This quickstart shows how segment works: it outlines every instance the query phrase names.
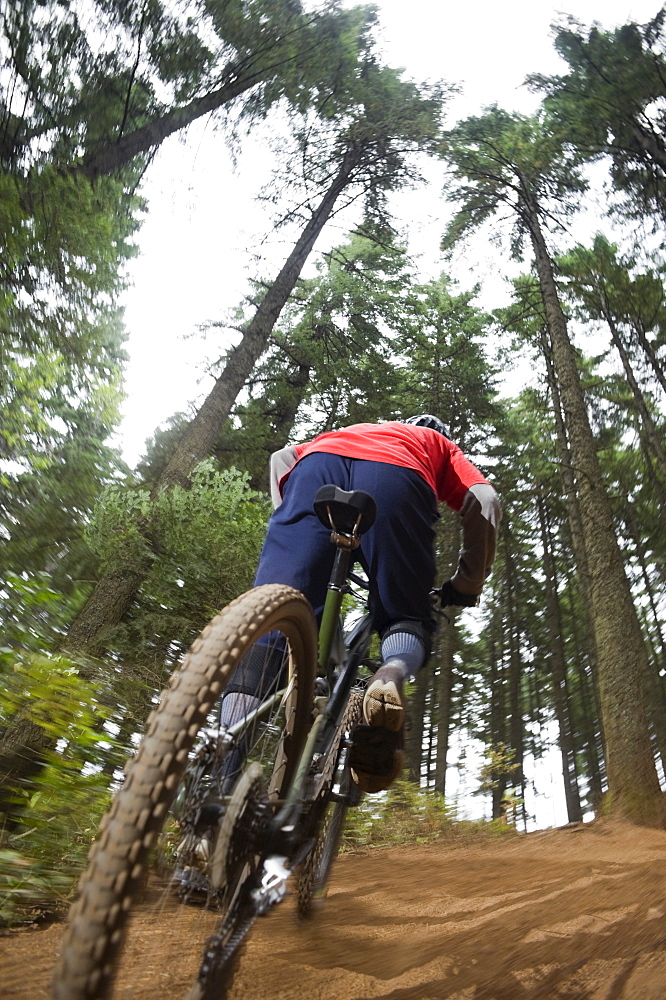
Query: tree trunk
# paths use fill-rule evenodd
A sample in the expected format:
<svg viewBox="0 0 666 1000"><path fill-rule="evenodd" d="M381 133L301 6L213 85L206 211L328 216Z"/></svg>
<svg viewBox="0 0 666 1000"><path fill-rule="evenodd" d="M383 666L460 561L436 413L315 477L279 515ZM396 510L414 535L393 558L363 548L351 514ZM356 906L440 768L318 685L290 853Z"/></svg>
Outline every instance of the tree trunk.
<svg viewBox="0 0 666 1000"><path fill-rule="evenodd" d="M451 707L453 683L453 659L454 635L450 627L439 634L437 645L437 659L439 671L433 682L436 705L436 739L434 773L434 782L436 790L442 794L446 794L447 759L449 749L451 725Z"/></svg>
<svg viewBox="0 0 666 1000"><path fill-rule="evenodd" d="M631 390L641 419L643 430L658 466L663 480L666 484L666 456L662 444L662 437L656 426L640 388L634 375L629 357L607 302L605 295L602 291L602 303L605 318L610 331L612 340L620 356L627 381Z"/></svg>
<svg viewBox="0 0 666 1000"><path fill-rule="evenodd" d="M446 791L447 760L450 742L452 697L454 670L453 662L455 643L454 626L447 623L441 627L437 635L436 649L437 653L436 660L439 670L438 675L433 682L434 686L436 713L432 723L437 728L434 786L444 796ZM445 575L456 562L460 539L459 525L452 517L445 517L440 523L440 532L438 542L438 565L441 575Z"/></svg>
<svg viewBox="0 0 666 1000"><path fill-rule="evenodd" d="M545 583L547 620L551 651L551 675L555 708L559 729L559 742L562 760L562 769L568 818L570 822L581 822L583 818L579 794L573 729L570 716L566 664L563 646L563 633L557 585L557 577L550 533L547 520L542 487L537 494L537 505L541 534Z"/></svg>
<svg viewBox="0 0 666 1000"><path fill-rule="evenodd" d="M640 531L631 511L627 510L625 518L628 532L633 544L648 600L648 605L652 621L648 621L648 608L644 606L644 628L650 640L655 631L658 643L652 642L653 659L648 661L648 671L646 677L646 685L649 696L648 706L656 743L664 771L666 774L666 686L659 670L666 669L666 642L661 626L659 614L648 569L644 543Z"/></svg>
<svg viewBox="0 0 666 1000"><path fill-rule="evenodd" d="M26 789L32 779L41 771L46 753L52 749L54 742L51 736L39 725L19 713L11 721L7 730L3 735L0 750L0 828L11 828L16 824L11 815L16 814L15 789Z"/></svg>
<svg viewBox="0 0 666 1000"><path fill-rule="evenodd" d="M278 411L275 415L274 420L276 449L286 444L292 431L299 409L305 396L311 373L311 366L304 364L300 364L289 381L290 393L281 400L278 405ZM270 493L270 470L269 465L270 455L267 454L263 472L256 485L257 489L266 493Z"/></svg>
<svg viewBox="0 0 666 1000"><path fill-rule="evenodd" d="M75 171L93 180L102 175L107 175L129 163L136 156L160 145L167 137L204 116L232 102L239 96L269 78L284 65L297 59L302 65L306 56L303 46L294 54L279 55L279 51L282 40L279 36L273 39L275 57L268 60L266 47L227 66L222 75L223 84L213 91L191 100L188 104L172 109L114 141L110 141L88 153ZM315 52L315 45L311 41L306 55L311 59Z"/></svg>
<svg viewBox="0 0 666 1000"><path fill-rule="evenodd" d="M503 532L507 579L507 608L508 612L507 625L509 645L509 744L513 753L514 769L511 776L511 783L518 791L521 802L521 810L524 822L526 820L525 803L524 744L522 686L522 661L520 653L520 628L516 616L518 605L515 589L516 572L511 545L510 531L506 527Z"/></svg>
<svg viewBox="0 0 666 1000"><path fill-rule="evenodd" d="M664 370L664 366L658 358L652 346L649 342L646 335L644 327L641 321L637 321L632 325L637 339L647 358L654 374L664 391L666 392L666 374Z"/></svg>
<svg viewBox="0 0 666 1000"><path fill-rule="evenodd" d="M506 722L507 718L505 681L502 651L502 606L498 604L491 623L490 661L490 745L494 750L507 746ZM501 820L503 813L502 804L506 790L507 780L506 770L502 768L497 773L491 773L492 791L492 820Z"/></svg>
<svg viewBox="0 0 666 1000"><path fill-rule="evenodd" d="M337 198L348 183L362 154L357 146L347 152L330 186L274 282L270 285L255 314L244 330L241 342L231 352L225 367L202 406L184 431L154 488L153 495L177 485L187 486L192 472L208 455L236 399L267 343L275 322L294 287L304 264L317 238L333 210ZM141 585L143 574L135 568L127 569L121 566L102 576L68 633L67 647L100 653L103 632L120 622L130 607Z"/></svg>
<svg viewBox="0 0 666 1000"><path fill-rule="evenodd" d="M80 613L69 628L66 643L67 648L85 650L91 656L101 656L105 646L105 634L107 630L123 621L133 604L144 577L144 573L134 568L120 566L102 575ZM149 571L146 565L145 572Z"/></svg>
<svg viewBox="0 0 666 1000"><path fill-rule="evenodd" d="M654 132L648 131L643 127L631 116L629 122L631 131L635 138L639 147L646 153L654 165L658 167L662 174L666 174L666 152Z"/></svg>
<svg viewBox="0 0 666 1000"><path fill-rule="evenodd" d="M590 608L591 584L586 554L579 500L562 408L558 384L553 364L552 349L546 330L541 330L541 345L546 365L548 383L550 388L560 460L560 473L564 489L564 495L574 556L585 599L583 607Z"/></svg>
<svg viewBox="0 0 666 1000"><path fill-rule="evenodd" d="M645 705L644 684L646 665L645 649L614 529L611 506L602 479L573 349L569 340L565 318L559 301L551 262L540 227L536 202L530 197L526 198L525 219L529 226L546 318L553 347L553 359L560 391L578 490L586 553L590 575L592 612L597 648L600 698L606 747L606 759L610 797L608 809L637 823L662 826L666 821L666 811L653 756Z"/></svg>
<svg viewBox="0 0 666 1000"><path fill-rule="evenodd" d="M231 353L224 370L197 414L186 428L171 458L156 483L154 494L177 484L187 486L191 472L207 456L254 364L264 349L281 310L294 287L304 264L317 238L331 214L338 196L353 179L354 170L365 154L363 145L352 145L347 151L333 180L277 277L268 289L253 318L244 330L241 342ZM91 655L102 655L106 632L122 621L131 608L148 568L147 562L142 566L117 565L102 575L81 611L71 626L64 644L68 649L85 651ZM40 736L29 742L16 743L21 730L16 731L12 721L0 742L0 756L8 773L19 773L26 766L16 755L35 761L37 771L43 744ZM141 528L149 544L153 544L148 524Z"/></svg>
<svg viewBox="0 0 666 1000"><path fill-rule="evenodd" d="M239 393L267 345L269 337L283 307L292 291L317 238L331 214L340 194L350 182L355 169L363 154L360 147L350 147L344 157L342 163L325 195L304 229L292 252L280 272L267 291L250 323L244 328L241 342L232 351L222 373L194 418L186 427L156 486L156 492L176 484L187 485L191 472L208 454Z"/></svg>
<svg viewBox="0 0 666 1000"><path fill-rule="evenodd" d="M417 673L409 702L408 724L405 734L405 762L408 779L420 786L424 760L424 751L423 746L424 738L426 703L428 689L430 682L430 671L426 668Z"/></svg>
<svg viewBox="0 0 666 1000"><path fill-rule="evenodd" d="M603 799L605 767L604 754L604 743L599 709L598 688L596 681L595 657L590 640L587 615L584 620L585 627L583 636L580 635L578 616L572 612L569 624L572 634L575 659L573 666L574 676L581 712L581 721L578 727L580 731L585 754L587 776L589 783L588 795L591 808L597 816ZM569 576L567 580L568 601L570 609L574 609L576 605L573 582Z"/></svg>

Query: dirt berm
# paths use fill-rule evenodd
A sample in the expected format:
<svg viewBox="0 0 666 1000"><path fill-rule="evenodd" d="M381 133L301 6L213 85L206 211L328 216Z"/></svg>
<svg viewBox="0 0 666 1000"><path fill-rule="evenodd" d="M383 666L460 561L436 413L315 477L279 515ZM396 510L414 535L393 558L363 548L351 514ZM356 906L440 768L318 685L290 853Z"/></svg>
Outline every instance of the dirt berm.
<svg viewBox="0 0 666 1000"><path fill-rule="evenodd" d="M587 825L465 845L442 842L419 847L374 848L338 859L328 899L314 921L298 924L291 899L254 926L229 1000L552 1000L666 1000L666 833L603 821ZM10 932L0 937L0 996L6 1000L41 1000L48 996L48 985L61 928L56 926ZM141 1000L181 1000L182 991L169 988L168 975L154 975L154 992L141 990ZM166 942L162 972L179 963L173 942ZM146 985L145 967L136 976Z"/></svg>

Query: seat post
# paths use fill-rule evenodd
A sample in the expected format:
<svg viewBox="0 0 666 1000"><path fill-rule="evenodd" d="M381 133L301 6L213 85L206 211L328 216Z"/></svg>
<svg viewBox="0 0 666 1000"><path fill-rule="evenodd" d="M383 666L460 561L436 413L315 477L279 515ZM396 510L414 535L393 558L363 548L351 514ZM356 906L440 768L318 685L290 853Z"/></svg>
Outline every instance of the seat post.
<svg viewBox="0 0 666 1000"><path fill-rule="evenodd" d="M319 667L326 676L329 671L329 662L340 614L352 552L359 547L361 540L360 536L373 525L376 514L376 503L370 495L361 490L345 491L331 483L319 488L314 498L313 509L322 524L331 530L330 541L336 545L336 553L327 591L319 632Z"/></svg>
<svg viewBox="0 0 666 1000"><path fill-rule="evenodd" d="M325 672L327 671L329 658L342 604L343 592L346 581L351 553L351 547L344 547L338 544L332 570L327 589L327 593L319 629L319 666Z"/></svg>
<svg viewBox="0 0 666 1000"><path fill-rule="evenodd" d="M338 545L327 589L341 591L345 583L349 567L351 552L351 548L344 548Z"/></svg>

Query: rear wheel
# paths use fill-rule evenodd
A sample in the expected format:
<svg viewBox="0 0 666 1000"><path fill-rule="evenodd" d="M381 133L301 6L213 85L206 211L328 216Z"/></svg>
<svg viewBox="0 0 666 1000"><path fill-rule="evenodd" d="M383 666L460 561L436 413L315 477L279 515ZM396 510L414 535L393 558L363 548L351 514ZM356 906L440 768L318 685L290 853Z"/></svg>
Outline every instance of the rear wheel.
<svg viewBox="0 0 666 1000"><path fill-rule="evenodd" d="M148 724L147 732L102 827L79 888L54 976L55 1000L140 1000L154 996L185 997L197 981L204 946L234 901L238 883L256 860L252 849L290 781L310 727L317 642L315 622L309 604L297 591L283 585L266 585L239 597L210 623L188 653ZM251 662L253 690L261 690L262 709L230 727L222 725L224 692L233 674L233 689L244 688L242 673ZM222 830L243 848L233 864L214 850ZM246 794L234 795L248 771L256 806L251 817L243 811ZM224 822L230 804L235 802L235 820Z"/></svg>
<svg viewBox="0 0 666 1000"><path fill-rule="evenodd" d="M316 838L315 845L301 866L298 884L298 915L303 918L311 917L326 895L331 868L338 852L349 806L359 804L362 794L352 781L350 769L347 761L348 747L354 727L362 719L363 691L352 691L339 731L337 740L332 749L335 763L331 781L326 792L312 807L311 820Z"/></svg>

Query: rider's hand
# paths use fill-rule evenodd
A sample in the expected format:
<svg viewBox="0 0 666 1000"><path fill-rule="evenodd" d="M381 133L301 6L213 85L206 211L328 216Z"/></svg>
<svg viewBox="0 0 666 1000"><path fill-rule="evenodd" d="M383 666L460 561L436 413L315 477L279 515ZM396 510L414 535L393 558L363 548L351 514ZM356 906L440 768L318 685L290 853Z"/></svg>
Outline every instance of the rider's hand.
<svg viewBox="0 0 666 1000"><path fill-rule="evenodd" d="M473 607L477 606L479 600L478 596L463 594L452 585L451 580L447 580L442 584L439 593L441 607L455 606L460 607Z"/></svg>

